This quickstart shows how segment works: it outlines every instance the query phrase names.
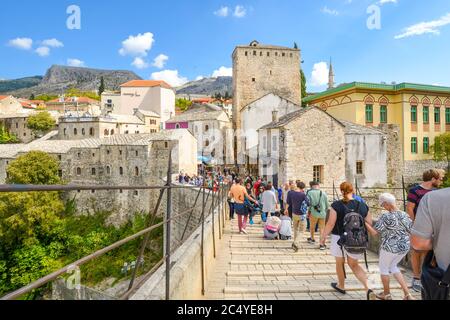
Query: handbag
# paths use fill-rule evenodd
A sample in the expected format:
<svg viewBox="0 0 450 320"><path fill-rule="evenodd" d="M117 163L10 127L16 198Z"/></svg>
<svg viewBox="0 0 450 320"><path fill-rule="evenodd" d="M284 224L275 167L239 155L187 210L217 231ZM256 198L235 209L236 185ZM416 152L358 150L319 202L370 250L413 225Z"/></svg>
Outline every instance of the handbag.
<svg viewBox="0 0 450 320"><path fill-rule="evenodd" d="M430 251L425 258L422 270L421 283L422 281L422 292L421 292L423 300L450 300L450 265L445 272L437 265L434 253L434 251Z"/></svg>

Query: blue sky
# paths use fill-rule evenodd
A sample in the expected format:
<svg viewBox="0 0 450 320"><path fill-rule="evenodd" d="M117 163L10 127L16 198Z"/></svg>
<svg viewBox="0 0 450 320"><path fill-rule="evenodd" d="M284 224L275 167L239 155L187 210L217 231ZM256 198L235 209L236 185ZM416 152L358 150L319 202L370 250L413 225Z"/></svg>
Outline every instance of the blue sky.
<svg viewBox="0 0 450 320"><path fill-rule="evenodd" d="M290 46L296 41L302 50L303 68L308 79L308 91L323 91L328 59L332 57L337 83L354 81L385 82L409 82L450 85L450 0L273 0L201 0L195 1L169 0L163 1L147 0L109 1L105 0L11 1L2 1L4 15L0 21L0 79L10 79L34 75L43 75L52 64L72 64L96 68L132 70L145 79L163 78L175 85L202 76L230 74L232 51L237 44L249 44L254 38L262 43ZM69 16L66 12L69 5L77 5L81 11L81 30L69 30L65 24ZM380 12L381 28L369 29L366 21L373 15L366 12L371 5L376 5Z"/></svg>

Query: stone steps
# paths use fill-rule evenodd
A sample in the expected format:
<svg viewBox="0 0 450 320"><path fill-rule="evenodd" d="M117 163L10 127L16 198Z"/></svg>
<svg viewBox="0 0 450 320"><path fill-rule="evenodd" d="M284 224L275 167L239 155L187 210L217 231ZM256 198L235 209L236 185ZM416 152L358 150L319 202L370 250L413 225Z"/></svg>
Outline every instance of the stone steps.
<svg viewBox="0 0 450 320"><path fill-rule="evenodd" d="M246 278L250 278L249 281L253 277L263 277L267 278L285 276L294 276L303 277L331 275L335 275L335 270L316 270L314 271L306 269L296 269L292 270L267 270L245 271L229 271L226 273L228 277L232 277L237 278L241 277ZM378 268L370 268L369 274L378 274L379 270ZM273 278L269 280L274 280Z"/></svg>
<svg viewBox="0 0 450 320"><path fill-rule="evenodd" d="M300 259L278 260L253 260L255 259L247 260L232 260L228 263L231 265L303 265L307 264L311 265L318 264L325 264L334 265L335 261L333 257L330 259ZM370 269L370 264L377 264L379 260L375 259L368 259L369 267Z"/></svg>

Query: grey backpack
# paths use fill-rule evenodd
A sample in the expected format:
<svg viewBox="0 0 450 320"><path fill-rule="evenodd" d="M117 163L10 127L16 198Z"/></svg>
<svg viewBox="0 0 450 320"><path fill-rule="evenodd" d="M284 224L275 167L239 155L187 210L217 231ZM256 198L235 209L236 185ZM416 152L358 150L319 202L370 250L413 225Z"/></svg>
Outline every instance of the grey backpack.
<svg viewBox="0 0 450 320"><path fill-rule="evenodd" d="M344 218L343 224L343 228L340 239L338 243L341 247L351 254L361 254L366 253L368 246L369 240L367 230L365 224L365 220L359 212L360 206L360 202L358 202L356 209L349 209L343 202L343 205L346 211Z"/></svg>

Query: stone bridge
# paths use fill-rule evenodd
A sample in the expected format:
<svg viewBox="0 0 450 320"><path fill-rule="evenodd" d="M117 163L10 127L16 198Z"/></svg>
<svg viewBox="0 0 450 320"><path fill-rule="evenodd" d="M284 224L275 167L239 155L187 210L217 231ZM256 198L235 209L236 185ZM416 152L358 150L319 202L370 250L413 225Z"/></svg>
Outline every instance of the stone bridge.
<svg viewBox="0 0 450 320"><path fill-rule="evenodd" d="M277 299L300 300L346 300L350 299L365 300L366 295L362 286L351 272L350 268L346 266L347 276L346 285L347 295L342 295L331 288L330 283L336 281L334 258L330 254L329 250L320 251L317 245L307 244L307 233L302 234L301 246L298 252L294 252L291 247L292 241L268 241L263 239L263 226L259 217L255 217L255 224L247 227L248 235L239 234L236 219L229 221L227 207L215 207L214 240L212 214L205 219L203 256L204 270L202 278L202 264L201 225L190 236L173 254L170 281L170 298L180 300L198 300L202 299L215 300L273 300ZM154 275L129 298L135 300L165 299L165 265L152 274ZM369 283L376 293L381 291L382 287L378 271L378 257L376 253L376 240L371 245L375 249L368 253L369 271ZM403 299L403 293L396 281L392 279L391 290L394 300ZM407 282L411 284L412 274L408 269L402 268ZM412 293L419 300L420 294ZM222 223L219 229L219 218Z"/></svg>

